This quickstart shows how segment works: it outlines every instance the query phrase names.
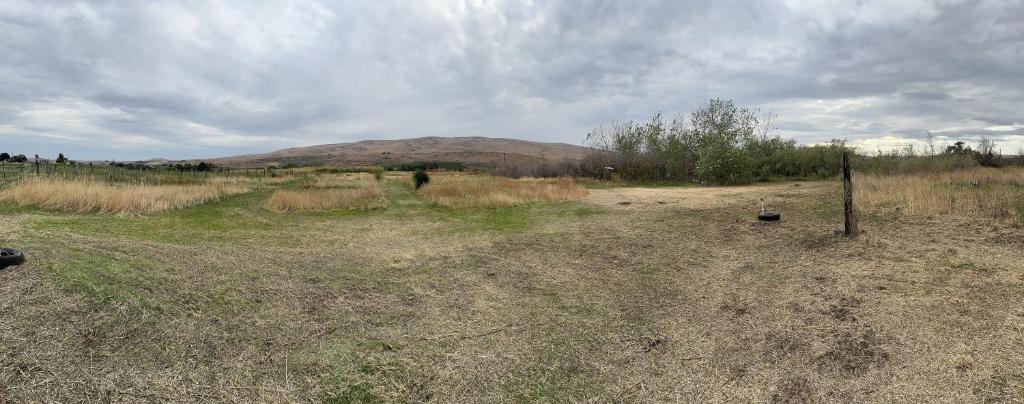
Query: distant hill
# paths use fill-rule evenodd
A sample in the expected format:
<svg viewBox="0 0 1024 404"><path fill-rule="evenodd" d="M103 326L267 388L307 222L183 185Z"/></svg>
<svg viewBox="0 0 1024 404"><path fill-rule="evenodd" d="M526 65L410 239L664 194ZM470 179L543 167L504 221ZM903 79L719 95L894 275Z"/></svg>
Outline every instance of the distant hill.
<svg viewBox="0 0 1024 404"><path fill-rule="evenodd" d="M350 143L329 144L285 149L263 154L246 155L202 160L224 167L255 168L285 164L337 166L356 165L395 165L417 162L457 162L473 168L483 168L504 161L526 162L537 161L580 160L588 149L584 147L561 143L545 143L503 138L467 137L424 137L420 138L393 140L369 140Z"/></svg>

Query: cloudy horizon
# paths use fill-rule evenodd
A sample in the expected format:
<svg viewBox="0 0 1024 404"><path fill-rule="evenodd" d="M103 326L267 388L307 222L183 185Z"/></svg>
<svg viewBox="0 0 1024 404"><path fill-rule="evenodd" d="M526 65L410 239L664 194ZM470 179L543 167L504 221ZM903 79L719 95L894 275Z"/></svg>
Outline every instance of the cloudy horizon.
<svg viewBox="0 0 1024 404"><path fill-rule="evenodd" d="M644 119L659 111L668 116L689 112L716 96L775 114L779 134L807 145L842 138L864 151L914 145L922 150L927 130L942 144L962 140L971 144L988 135L1006 155L1024 150L1024 5L1019 1L943 1L859 2L838 1L694 2L528 1L320 2L314 1L78 2L0 0L0 151L49 156L62 152L81 160L218 157L327 143L434 136L481 136L582 144L588 130L613 120Z"/></svg>

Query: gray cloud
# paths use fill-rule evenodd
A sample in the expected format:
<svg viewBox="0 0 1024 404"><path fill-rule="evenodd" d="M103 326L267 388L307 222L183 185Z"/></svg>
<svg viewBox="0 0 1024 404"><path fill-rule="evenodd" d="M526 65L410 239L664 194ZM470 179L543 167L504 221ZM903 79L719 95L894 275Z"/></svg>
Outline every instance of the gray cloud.
<svg viewBox="0 0 1024 404"><path fill-rule="evenodd" d="M669 115L692 110L713 96L776 112L781 133L808 144L842 137L865 147L919 142L927 131L951 137L993 136L1011 150L1023 146L1024 118L1018 107L1024 103L1024 7L1016 0L872 2L778 0L762 2L714 1L563 1L549 2L460 0L427 2L201 2L85 2L0 0L0 145L0 149L45 154L74 150L78 158L199 157L251 152L318 143L434 135L482 135L580 143L588 129L613 119L644 118L659 110Z"/></svg>

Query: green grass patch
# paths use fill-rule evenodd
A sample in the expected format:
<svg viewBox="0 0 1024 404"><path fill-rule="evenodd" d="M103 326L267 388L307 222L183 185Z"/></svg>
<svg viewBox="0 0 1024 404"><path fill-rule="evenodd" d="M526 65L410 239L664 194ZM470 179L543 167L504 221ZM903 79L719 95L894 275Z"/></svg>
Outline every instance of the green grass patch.
<svg viewBox="0 0 1024 404"><path fill-rule="evenodd" d="M155 270L121 257L115 257L95 251L73 248L64 248L62 256L46 263L45 267L64 290L81 295L92 302L105 305L116 303L122 306L162 311L168 305L172 304L171 300L163 298L161 293L153 293L168 286L161 277L155 275Z"/></svg>

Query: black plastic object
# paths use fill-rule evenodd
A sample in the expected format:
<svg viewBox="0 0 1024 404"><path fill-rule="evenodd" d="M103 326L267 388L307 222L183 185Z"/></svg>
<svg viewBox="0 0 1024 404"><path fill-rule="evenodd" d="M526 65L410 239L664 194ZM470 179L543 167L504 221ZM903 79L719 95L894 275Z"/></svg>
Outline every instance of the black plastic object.
<svg viewBox="0 0 1024 404"><path fill-rule="evenodd" d="M21 264L24 260L24 255L19 251L9 248L0 248L0 269L6 268L8 266Z"/></svg>
<svg viewBox="0 0 1024 404"><path fill-rule="evenodd" d="M779 213L767 212L758 215L758 220L763 221L779 221L781 217Z"/></svg>

